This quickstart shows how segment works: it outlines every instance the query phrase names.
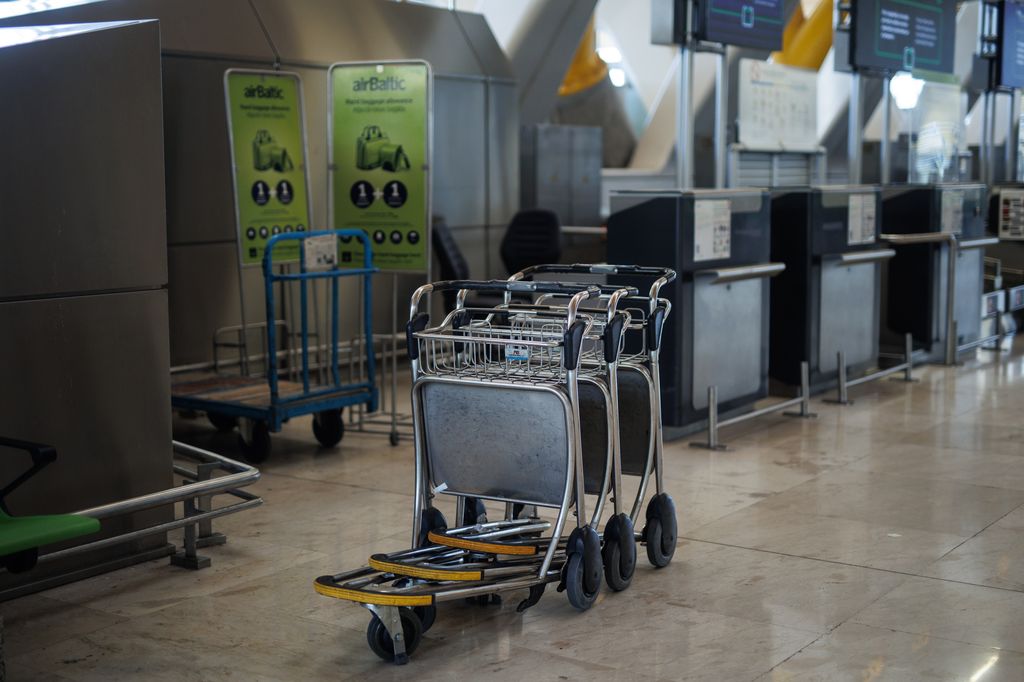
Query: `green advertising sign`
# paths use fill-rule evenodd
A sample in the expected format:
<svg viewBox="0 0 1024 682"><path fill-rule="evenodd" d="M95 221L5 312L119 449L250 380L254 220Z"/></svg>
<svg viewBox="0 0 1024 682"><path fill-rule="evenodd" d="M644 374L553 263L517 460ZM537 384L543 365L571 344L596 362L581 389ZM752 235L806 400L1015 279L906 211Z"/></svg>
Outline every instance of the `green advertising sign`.
<svg viewBox="0 0 1024 682"><path fill-rule="evenodd" d="M229 134L231 145L240 260L243 265L256 265L261 262L267 240L277 233L309 230L311 213L306 162L306 151L301 81L296 73L231 69L224 74ZM290 241L275 247L274 262L298 261L298 243Z"/></svg>
<svg viewBox="0 0 1024 682"><path fill-rule="evenodd" d="M329 137L331 209L332 228L361 228L371 236L375 266L385 271L427 272L429 266L430 156L430 119L432 88L430 67L426 62L417 62L341 63L333 65L329 72ZM362 249L356 240L342 238L340 264L356 266L362 263Z"/></svg>

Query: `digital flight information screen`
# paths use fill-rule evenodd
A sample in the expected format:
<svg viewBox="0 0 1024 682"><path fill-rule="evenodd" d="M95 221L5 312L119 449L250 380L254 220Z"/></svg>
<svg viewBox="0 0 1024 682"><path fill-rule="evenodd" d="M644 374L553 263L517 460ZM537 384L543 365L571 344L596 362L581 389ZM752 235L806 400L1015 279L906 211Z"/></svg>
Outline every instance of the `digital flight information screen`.
<svg viewBox="0 0 1024 682"><path fill-rule="evenodd" d="M956 1L952 0L856 0L852 5L851 51L850 61L854 68L886 72L907 71L918 69L949 73L953 72Z"/></svg>
<svg viewBox="0 0 1024 682"><path fill-rule="evenodd" d="M998 67L998 84L1003 87L1016 88L1024 88L1024 0L1006 0L1002 5L1000 20L1000 37Z"/></svg>
<svg viewBox="0 0 1024 682"><path fill-rule="evenodd" d="M696 3L697 35L702 40L752 48L770 50L780 50L782 46L782 38L784 26L783 7L783 0L700 0Z"/></svg>

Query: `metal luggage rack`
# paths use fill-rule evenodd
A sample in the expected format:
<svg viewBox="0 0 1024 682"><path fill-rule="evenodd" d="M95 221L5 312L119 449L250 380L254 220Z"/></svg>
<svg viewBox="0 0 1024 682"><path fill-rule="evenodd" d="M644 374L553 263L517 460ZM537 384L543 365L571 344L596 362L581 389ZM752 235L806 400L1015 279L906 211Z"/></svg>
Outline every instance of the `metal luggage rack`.
<svg viewBox="0 0 1024 682"><path fill-rule="evenodd" d="M192 468L179 461L173 464L174 474L182 478L185 483L175 487L78 511L72 514L101 520L147 510L183 504L184 514L172 520L40 555L38 563L50 562L184 528L183 546L179 552L170 543L160 550L160 555L168 555L173 565L194 569L206 568L212 564L210 558L198 554L197 549L226 543L226 536L213 530L213 520L259 506L263 503L262 498L243 489L259 480L260 472L254 467L178 441L171 441L175 459L195 462ZM0 591L0 602L67 582L67 577L56 576ZM235 500L229 504L215 507L212 500L220 495ZM225 475L214 476L219 471Z"/></svg>

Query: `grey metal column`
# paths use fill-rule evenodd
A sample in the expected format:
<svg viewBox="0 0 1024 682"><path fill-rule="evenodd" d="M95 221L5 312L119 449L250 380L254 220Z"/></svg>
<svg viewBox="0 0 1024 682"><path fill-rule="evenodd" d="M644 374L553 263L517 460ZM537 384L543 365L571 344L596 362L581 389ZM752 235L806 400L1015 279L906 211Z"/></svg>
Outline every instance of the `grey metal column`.
<svg viewBox="0 0 1024 682"><path fill-rule="evenodd" d="M990 111L992 107L991 98L991 93L986 92L982 94L982 128L979 149L980 171L979 176L982 183L989 184L991 179L990 173L991 169L990 159L991 155L991 146Z"/></svg>
<svg viewBox="0 0 1024 682"><path fill-rule="evenodd" d="M850 184L860 184L862 176L861 162L862 158L862 146L863 133L862 129L863 111L862 78L859 73L855 72L851 76L851 89L848 116L848 180Z"/></svg>
<svg viewBox="0 0 1024 682"><path fill-rule="evenodd" d="M692 100L693 49L687 44L682 44L680 48L680 67L676 119L676 172L677 184L680 189L693 188L693 123Z"/></svg>
<svg viewBox="0 0 1024 682"><path fill-rule="evenodd" d="M887 76L883 79L882 110L882 129L880 151L880 180L883 185L889 184L891 180L891 108L892 100L890 87L891 83L891 77Z"/></svg>
<svg viewBox="0 0 1024 682"><path fill-rule="evenodd" d="M723 46L723 51L716 55L716 71L715 86L716 90L714 135L715 169L715 188L725 188L726 155L728 127L727 121L728 111L728 79L726 59L727 46Z"/></svg>
<svg viewBox="0 0 1024 682"><path fill-rule="evenodd" d="M1004 152L1004 180L1009 181L1018 180L1016 171L1017 155L1016 157L1019 130L1015 120L1017 116L1017 105L1018 91L1014 89L1009 92L1008 113L1008 122L1009 128L1007 134Z"/></svg>

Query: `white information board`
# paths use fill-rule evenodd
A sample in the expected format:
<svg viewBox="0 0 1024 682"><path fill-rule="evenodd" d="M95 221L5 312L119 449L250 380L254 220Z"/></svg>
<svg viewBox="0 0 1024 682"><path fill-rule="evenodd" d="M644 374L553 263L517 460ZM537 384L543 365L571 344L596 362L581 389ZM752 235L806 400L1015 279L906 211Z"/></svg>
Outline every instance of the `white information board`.
<svg viewBox="0 0 1024 682"><path fill-rule="evenodd" d="M1024 189L1015 189L1003 188L999 190L997 211L998 215L998 223L999 235L1000 239L1017 240L1024 240Z"/></svg>
<svg viewBox="0 0 1024 682"><path fill-rule="evenodd" d="M941 193L941 232L960 234L962 230L963 222L963 212L964 192L960 190L946 190Z"/></svg>
<svg viewBox="0 0 1024 682"><path fill-rule="evenodd" d="M848 217L848 245L873 243L875 239L876 227L876 203L874 194L854 194L849 196Z"/></svg>
<svg viewBox="0 0 1024 682"><path fill-rule="evenodd" d="M817 72L751 59L741 59L739 65L738 116L739 142L748 148L762 150L815 151L817 147Z"/></svg>
<svg viewBox="0 0 1024 682"><path fill-rule="evenodd" d="M696 262L729 258L731 253L731 206L729 200L696 199L694 203L694 261Z"/></svg>

